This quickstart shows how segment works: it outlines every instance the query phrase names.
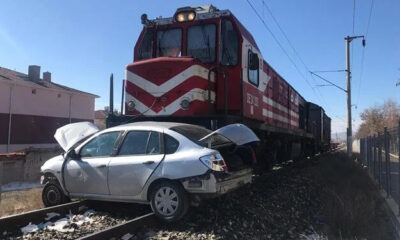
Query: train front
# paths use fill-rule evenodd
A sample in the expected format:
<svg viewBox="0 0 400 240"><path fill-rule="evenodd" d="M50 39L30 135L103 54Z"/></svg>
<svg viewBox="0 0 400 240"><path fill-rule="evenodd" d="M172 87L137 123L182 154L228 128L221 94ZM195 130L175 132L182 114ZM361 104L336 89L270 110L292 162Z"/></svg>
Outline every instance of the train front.
<svg viewBox="0 0 400 240"><path fill-rule="evenodd" d="M228 10L221 11L211 5L200 7L187 7L178 9L172 18L158 18L150 21L144 13L142 19L143 29L134 48L134 62L127 65L125 80L125 115L131 116L135 118L160 119L165 120L185 117L194 118L215 116L240 111L241 102L240 79L241 70L240 57L240 37L236 20Z"/></svg>

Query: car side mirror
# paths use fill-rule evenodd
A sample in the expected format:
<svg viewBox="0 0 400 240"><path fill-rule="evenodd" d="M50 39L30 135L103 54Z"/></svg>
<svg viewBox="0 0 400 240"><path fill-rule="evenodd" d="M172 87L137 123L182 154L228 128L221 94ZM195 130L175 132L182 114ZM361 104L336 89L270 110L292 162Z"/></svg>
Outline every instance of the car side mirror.
<svg viewBox="0 0 400 240"><path fill-rule="evenodd" d="M68 153L67 156L75 160L79 160L80 159L80 155L77 153L76 153L75 149L71 149Z"/></svg>
<svg viewBox="0 0 400 240"><path fill-rule="evenodd" d="M249 55L249 61L247 62L249 62L248 66L249 64L249 69L252 70L257 70L259 67L259 59L257 53L252 53L252 51Z"/></svg>

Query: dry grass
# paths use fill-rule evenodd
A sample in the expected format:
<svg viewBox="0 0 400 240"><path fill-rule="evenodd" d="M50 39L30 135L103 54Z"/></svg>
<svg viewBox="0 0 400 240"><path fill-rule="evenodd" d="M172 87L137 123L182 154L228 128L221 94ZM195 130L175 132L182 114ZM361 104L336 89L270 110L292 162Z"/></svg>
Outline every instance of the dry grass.
<svg viewBox="0 0 400 240"><path fill-rule="evenodd" d="M28 190L22 190L18 191L6 192L1 194L0 211L0 217L16 214L33 210L43 208L43 205L41 195L42 189L30 189Z"/></svg>
<svg viewBox="0 0 400 240"><path fill-rule="evenodd" d="M326 154L320 157L315 165L309 169L310 172L323 187L322 191L323 195L323 204L320 215L320 219L323 223L322 231L331 239L394 239L393 232L390 221L383 206L383 202L374 184L364 170L353 160L348 159L345 153Z"/></svg>

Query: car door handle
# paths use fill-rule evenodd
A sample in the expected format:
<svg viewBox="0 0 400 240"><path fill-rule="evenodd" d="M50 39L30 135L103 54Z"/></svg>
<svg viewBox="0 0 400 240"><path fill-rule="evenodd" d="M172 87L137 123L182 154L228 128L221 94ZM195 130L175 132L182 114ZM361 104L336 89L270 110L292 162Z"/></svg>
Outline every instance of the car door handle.
<svg viewBox="0 0 400 240"><path fill-rule="evenodd" d="M105 168L107 166L104 164L102 165L97 166L97 168Z"/></svg>
<svg viewBox="0 0 400 240"><path fill-rule="evenodd" d="M143 164L152 164L156 162L153 161L145 161L147 162L143 162Z"/></svg>

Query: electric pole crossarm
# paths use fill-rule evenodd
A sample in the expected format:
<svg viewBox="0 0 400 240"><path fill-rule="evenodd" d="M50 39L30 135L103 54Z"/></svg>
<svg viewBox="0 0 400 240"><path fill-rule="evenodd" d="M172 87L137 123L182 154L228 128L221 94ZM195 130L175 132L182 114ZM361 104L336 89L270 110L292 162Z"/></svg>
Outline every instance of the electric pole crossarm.
<svg viewBox="0 0 400 240"><path fill-rule="evenodd" d="M314 75L319 78L326 82L327 82L332 85L345 92L346 92L348 91L343 88L324 78L317 74L314 74L316 73L310 71L311 74Z"/></svg>

